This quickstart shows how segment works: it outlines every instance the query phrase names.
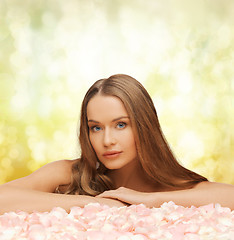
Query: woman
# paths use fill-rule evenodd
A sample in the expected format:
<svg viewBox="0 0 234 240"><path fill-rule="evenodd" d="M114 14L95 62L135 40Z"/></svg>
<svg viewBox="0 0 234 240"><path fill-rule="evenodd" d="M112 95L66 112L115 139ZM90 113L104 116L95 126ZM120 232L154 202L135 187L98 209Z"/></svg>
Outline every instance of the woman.
<svg viewBox="0 0 234 240"><path fill-rule="evenodd" d="M48 164L26 177L9 182L0 186L0 204L1 212L11 211L19 209L25 211L47 211L56 206L63 207L68 211L73 206L83 206L90 202L97 202L111 206L119 206L142 203L149 207L159 207L163 202L172 200L177 204L188 206L194 205L198 206L214 202L234 209L234 186L220 183L211 183L205 178L181 166L176 160L163 135L152 100L147 92L139 82L130 76L118 74L98 81L89 89L84 98L81 110L80 135L81 157L76 160L62 160Z"/></svg>

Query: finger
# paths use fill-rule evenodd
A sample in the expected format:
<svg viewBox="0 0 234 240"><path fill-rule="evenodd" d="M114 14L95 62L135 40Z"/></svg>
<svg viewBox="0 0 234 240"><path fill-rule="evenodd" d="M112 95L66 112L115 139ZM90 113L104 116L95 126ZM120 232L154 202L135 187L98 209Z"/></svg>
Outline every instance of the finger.
<svg viewBox="0 0 234 240"><path fill-rule="evenodd" d="M97 197L104 197L109 195L110 194L109 191L106 191L101 193L97 195L95 196Z"/></svg>
<svg viewBox="0 0 234 240"><path fill-rule="evenodd" d="M104 196L104 193L101 197L100 195L97 197L106 198L113 199L123 202L127 204L133 204L133 200L132 202L131 197L123 195L112 194L106 193Z"/></svg>
<svg viewBox="0 0 234 240"><path fill-rule="evenodd" d="M107 192L104 192L96 196L96 197L107 198L117 198L118 196L119 195L115 192L109 191L105 191Z"/></svg>
<svg viewBox="0 0 234 240"><path fill-rule="evenodd" d="M106 191L96 196L97 197L102 198L106 198L118 200L125 203L129 204L128 199L124 194L120 194L119 191L115 190L108 190L110 191Z"/></svg>

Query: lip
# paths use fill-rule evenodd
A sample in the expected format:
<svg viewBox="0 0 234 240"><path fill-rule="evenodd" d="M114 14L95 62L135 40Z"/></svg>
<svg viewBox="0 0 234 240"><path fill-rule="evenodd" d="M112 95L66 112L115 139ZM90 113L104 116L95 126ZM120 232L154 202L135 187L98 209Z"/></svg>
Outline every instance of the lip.
<svg viewBox="0 0 234 240"><path fill-rule="evenodd" d="M117 151L113 150L111 151L107 151L102 155L106 158L115 158L119 156L122 152L123 151Z"/></svg>

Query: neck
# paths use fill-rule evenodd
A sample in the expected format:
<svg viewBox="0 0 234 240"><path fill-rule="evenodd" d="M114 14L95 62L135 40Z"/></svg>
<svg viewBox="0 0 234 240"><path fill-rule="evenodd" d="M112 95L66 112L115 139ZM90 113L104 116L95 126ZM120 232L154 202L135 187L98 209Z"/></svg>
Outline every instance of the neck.
<svg viewBox="0 0 234 240"><path fill-rule="evenodd" d="M109 170L107 174L111 179L116 189L120 187L124 187L132 189L138 191L146 192L150 192L157 191L158 187L157 188L156 184L152 184L152 180L150 181L138 160L132 162L120 169L110 170Z"/></svg>

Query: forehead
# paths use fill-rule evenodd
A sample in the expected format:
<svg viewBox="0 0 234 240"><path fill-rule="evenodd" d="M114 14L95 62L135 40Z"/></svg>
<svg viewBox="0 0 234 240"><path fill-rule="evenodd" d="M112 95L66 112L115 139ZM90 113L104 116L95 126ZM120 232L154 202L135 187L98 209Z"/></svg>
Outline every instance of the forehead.
<svg viewBox="0 0 234 240"><path fill-rule="evenodd" d="M87 116L88 120L92 119L93 120L101 121L106 120L112 120L119 117L124 116L128 116L127 110L126 109L123 103L119 98L114 96L111 96L95 95L89 102L87 106Z"/></svg>

